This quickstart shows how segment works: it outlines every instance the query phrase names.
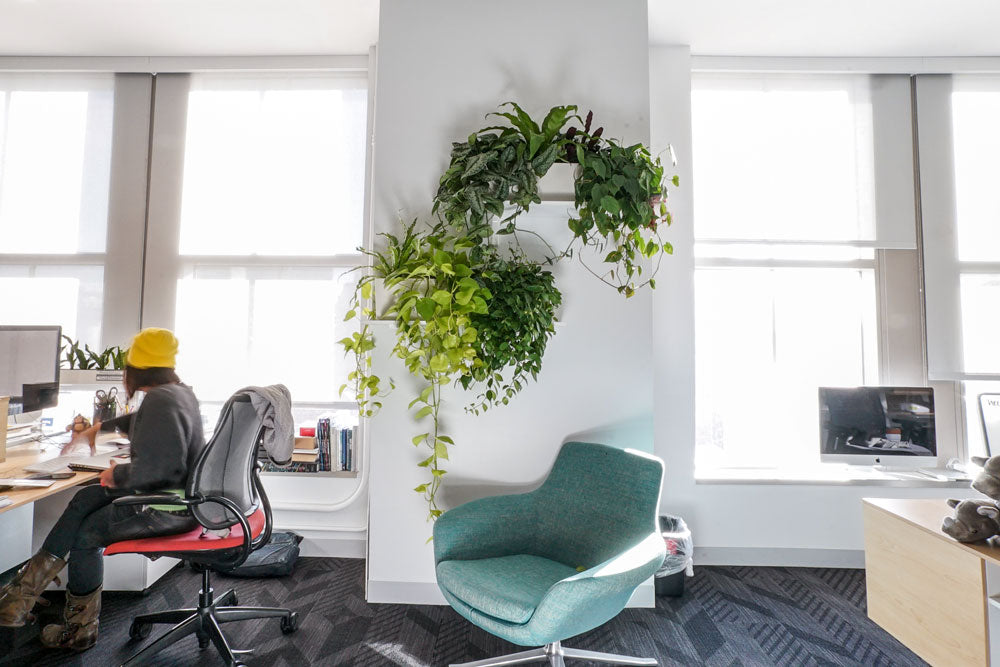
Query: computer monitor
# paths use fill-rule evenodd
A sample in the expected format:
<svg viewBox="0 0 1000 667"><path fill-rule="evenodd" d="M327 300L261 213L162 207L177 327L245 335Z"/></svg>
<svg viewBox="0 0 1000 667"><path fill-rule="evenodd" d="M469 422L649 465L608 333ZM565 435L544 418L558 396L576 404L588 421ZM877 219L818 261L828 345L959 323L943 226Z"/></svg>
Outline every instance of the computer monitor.
<svg viewBox="0 0 1000 667"><path fill-rule="evenodd" d="M822 386L819 390L820 436L821 460L864 465L880 464L892 467L918 468L936 464L937 454L933 389L926 387L888 387L831 388Z"/></svg>
<svg viewBox="0 0 1000 667"><path fill-rule="evenodd" d="M0 326L0 395L10 396L11 406L8 411L12 414L19 412L32 412L55 406L57 402L60 373L61 326Z"/></svg>

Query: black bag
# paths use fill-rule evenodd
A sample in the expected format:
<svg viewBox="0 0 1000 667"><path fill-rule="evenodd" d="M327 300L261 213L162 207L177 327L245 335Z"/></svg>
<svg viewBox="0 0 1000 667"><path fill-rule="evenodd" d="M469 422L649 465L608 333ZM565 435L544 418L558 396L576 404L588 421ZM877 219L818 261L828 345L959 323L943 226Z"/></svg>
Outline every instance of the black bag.
<svg viewBox="0 0 1000 667"><path fill-rule="evenodd" d="M291 574L300 552L299 544L303 538L295 533L287 532L277 532L272 534L268 543L253 551L244 563L235 569L223 570L227 575L251 578L285 576Z"/></svg>

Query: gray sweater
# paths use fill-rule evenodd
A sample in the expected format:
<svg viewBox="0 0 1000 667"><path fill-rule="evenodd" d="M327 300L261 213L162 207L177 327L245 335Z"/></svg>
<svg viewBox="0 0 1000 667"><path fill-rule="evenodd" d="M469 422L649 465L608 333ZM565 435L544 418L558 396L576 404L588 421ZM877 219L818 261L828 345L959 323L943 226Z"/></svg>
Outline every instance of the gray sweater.
<svg viewBox="0 0 1000 667"><path fill-rule="evenodd" d="M151 389L136 412L102 423L102 431L120 430L128 436L131 443L130 463L115 466L113 474L116 487L123 490L150 491L185 488L189 474L205 446L205 441L198 401L190 387L182 384L165 384Z"/></svg>

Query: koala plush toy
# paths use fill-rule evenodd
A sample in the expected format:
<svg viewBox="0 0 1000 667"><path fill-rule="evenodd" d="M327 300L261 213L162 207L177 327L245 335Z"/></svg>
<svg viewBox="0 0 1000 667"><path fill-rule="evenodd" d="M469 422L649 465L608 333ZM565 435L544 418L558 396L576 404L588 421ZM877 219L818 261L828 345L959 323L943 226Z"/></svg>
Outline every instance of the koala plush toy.
<svg viewBox="0 0 1000 667"><path fill-rule="evenodd" d="M972 483L972 488L986 495L995 500L1000 500L1000 456L994 456L987 459L982 457L972 457L972 461L983 468Z"/></svg>
<svg viewBox="0 0 1000 667"><path fill-rule="evenodd" d="M943 518L942 531L958 541L967 543L983 541L1000 533L1000 507L991 500L965 500L949 499L947 504L954 509L953 516Z"/></svg>

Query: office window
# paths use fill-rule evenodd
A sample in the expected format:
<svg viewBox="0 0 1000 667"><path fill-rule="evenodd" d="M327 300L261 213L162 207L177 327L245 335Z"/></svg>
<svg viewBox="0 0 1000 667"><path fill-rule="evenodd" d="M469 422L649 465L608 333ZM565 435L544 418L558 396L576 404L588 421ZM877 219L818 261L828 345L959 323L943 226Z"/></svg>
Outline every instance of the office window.
<svg viewBox="0 0 1000 667"><path fill-rule="evenodd" d="M929 372L932 378L952 380L1000 380L1000 358L995 341L1000 309L1000 206L997 202L995 183L1000 176L1000 130L995 125L1000 106L1000 77L983 75L917 76L917 90L922 201L924 205L923 224Z"/></svg>
<svg viewBox="0 0 1000 667"><path fill-rule="evenodd" d="M696 460L697 467L782 465L819 461L818 387L875 384L880 381L879 258L883 248L913 248L912 182L886 183L881 194L876 187L883 164L879 151L884 147L909 152L910 138L884 121L882 114L901 105L908 107L908 82L867 76L696 74L693 78L692 105L695 224ZM878 195L911 199L909 216L886 213L892 207Z"/></svg>
<svg viewBox="0 0 1000 667"><path fill-rule="evenodd" d="M1000 178L1000 129L995 125L1000 113L1000 77L955 77L955 89L952 95L952 131L954 143L954 178L956 207L957 253L961 310L962 347L965 373L1000 374L1000 353L996 345L1000 308L1000 206L996 194L996 184Z"/></svg>
<svg viewBox="0 0 1000 667"><path fill-rule="evenodd" d="M285 74L277 76L247 74L158 76L154 143L180 155L169 159L153 154L148 249L146 289L143 323L175 327L181 344L177 367L203 401L221 401L244 384L288 384L296 403L330 404L338 401L337 391L347 371L347 362L334 343L348 333L343 318L355 276L347 271L363 261L356 249L363 243L367 121L367 77L349 74Z"/></svg>
<svg viewBox="0 0 1000 667"><path fill-rule="evenodd" d="M103 295L108 229L108 210L114 102L114 76L109 75L0 74L0 291L6 300L0 322L10 324L61 324L66 334L100 345L103 313Z"/></svg>

